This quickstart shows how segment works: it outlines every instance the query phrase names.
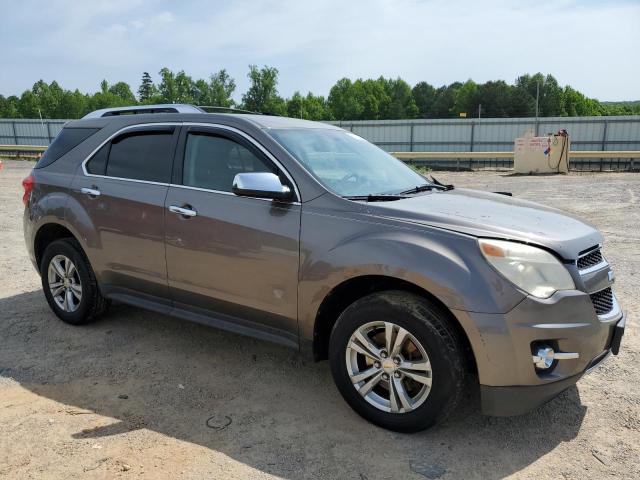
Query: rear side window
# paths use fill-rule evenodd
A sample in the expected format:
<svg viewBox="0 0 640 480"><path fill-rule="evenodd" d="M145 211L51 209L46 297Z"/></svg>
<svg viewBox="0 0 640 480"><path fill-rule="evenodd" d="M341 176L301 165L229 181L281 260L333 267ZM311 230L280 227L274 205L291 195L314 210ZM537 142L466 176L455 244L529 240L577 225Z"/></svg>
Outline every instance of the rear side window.
<svg viewBox="0 0 640 480"><path fill-rule="evenodd" d="M126 133L118 137L98 150L87 163L86 168L88 173L96 175L105 175L111 177L166 183L170 182L173 139L173 129L158 131L142 131Z"/></svg>
<svg viewBox="0 0 640 480"><path fill-rule="evenodd" d="M97 132L100 129L94 128L63 128L42 156L35 166L35 168L43 168L53 163L72 149Z"/></svg>

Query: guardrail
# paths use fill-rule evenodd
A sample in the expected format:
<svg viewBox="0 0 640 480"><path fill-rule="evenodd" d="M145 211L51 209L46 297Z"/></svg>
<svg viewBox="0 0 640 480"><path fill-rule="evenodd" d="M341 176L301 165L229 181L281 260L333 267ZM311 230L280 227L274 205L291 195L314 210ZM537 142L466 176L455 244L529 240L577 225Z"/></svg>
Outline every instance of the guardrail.
<svg viewBox="0 0 640 480"><path fill-rule="evenodd" d="M391 152L391 154L411 165L427 167L432 169L451 170L498 169L512 169L514 153L510 151L476 152ZM635 161L640 158L640 151L593 151L571 150L569 154L569 166L571 171L634 171L640 169L640 162Z"/></svg>
<svg viewBox="0 0 640 480"><path fill-rule="evenodd" d="M390 152L393 156L410 164L434 168L471 170L475 168L512 168L514 155L513 151L473 152L417 152ZM589 151L573 150L569 152L570 170L587 171L621 170L628 171L633 171L640 168L640 162L635 162L636 159L640 159L640 151L626 151L622 150L610 151ZM29 158L35 158L46 150L47 146L23 145L0 145L0 157Z"/></svg>

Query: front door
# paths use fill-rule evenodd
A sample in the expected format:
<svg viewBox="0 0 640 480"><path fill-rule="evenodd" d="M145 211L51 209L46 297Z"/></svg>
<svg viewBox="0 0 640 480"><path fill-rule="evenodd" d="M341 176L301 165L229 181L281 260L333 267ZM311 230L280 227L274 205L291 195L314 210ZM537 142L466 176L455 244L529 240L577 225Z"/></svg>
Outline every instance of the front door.
<svg viewBox="0 0 640 480"><path fill-rule="evenodd" d="M295 343L297 336L297 287L299 252L300 204L296 202L285 203L269 200L236 196L232 192L233 179L237 173L269 171L284 176L282 171L261 148L243 134L224 128L190 126L183 128L176 155L176 168L173 179L178 185L170 185L166 201L166 256L170 291L175 307L215 316L240 327L257 328L273 338L282 337L289 343Z"/></svg>

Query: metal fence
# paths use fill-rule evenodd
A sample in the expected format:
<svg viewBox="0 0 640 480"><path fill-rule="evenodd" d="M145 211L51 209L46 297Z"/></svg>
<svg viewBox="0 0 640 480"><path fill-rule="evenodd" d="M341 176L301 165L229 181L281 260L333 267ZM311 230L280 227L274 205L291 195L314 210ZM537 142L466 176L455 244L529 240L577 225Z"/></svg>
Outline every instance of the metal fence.
<svg viewBox="0 0 640 480"><path fill-rule="evenodd" d="M37 119L0 119L0 145L49 145L51 142L69 120L47 119L43 120Z"/></svg>
<svg viewBox="0 0 640 480"><path fill-rule="evenodd" d="M513 152L514 140L528 131L541 135L567 129L571 137L571 168L575 170L628 170L634 167L633 158L617 158L605 155L601 158L579 158L579 151L640 151L640 116L614 116L610 117L546 117L542 118L476 119L392 120L328 122L354 132L390 152ZM68 120L10 119L0 119L0 145L49 145ZM510 168L514 164L511 157L460 158L405 158L408 162L438 168Z"/></svg>
<svg viewBox="0 0 640 480"><path fill-rule="evenodd" d="M363 137L390 152L513 152L515 138L523 136L528 130L538 136L556 132L561 129L566 129L571 137L571 168L575 170L628 170L634 167L633 159L609 157L605 155L601 158L579 158L579 151L640 151L640 116L612 116L608 117L563 117L488 119L386 120L374 121L349 121L329 122L351 131ZM513 158L442 158L414 159L402 155L410 163L419 164L435 168L512 168Z"/></svg>

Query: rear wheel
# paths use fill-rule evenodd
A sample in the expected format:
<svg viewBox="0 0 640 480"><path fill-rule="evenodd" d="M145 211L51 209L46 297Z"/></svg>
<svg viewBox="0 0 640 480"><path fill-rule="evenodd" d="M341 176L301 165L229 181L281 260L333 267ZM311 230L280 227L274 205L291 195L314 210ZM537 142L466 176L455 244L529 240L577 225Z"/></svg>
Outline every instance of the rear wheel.
<svg viewBox="0 0 640 480"><path fill-rule="evenodd" d="M456 407L464 388L463 347L445 312L436 304L424 298L404 292L392 291L372 294L357 301L345 310L336 323L332 332L329 353L333 377L342 395L354 410L369 421L388 429L405 432L413 432L427 428L444 419Z"/></svg>
<svg viewBox="0 0 640 480"><path fill-rule="evenodd" d="M62 320L69 324L78 325L87 323L99 317L107 309L109 302L100 293L93 271L79 244L73 239L63 239L52 242L45 250L42 259L40 269L42 284L46 299L54 313Z"/></svg>

